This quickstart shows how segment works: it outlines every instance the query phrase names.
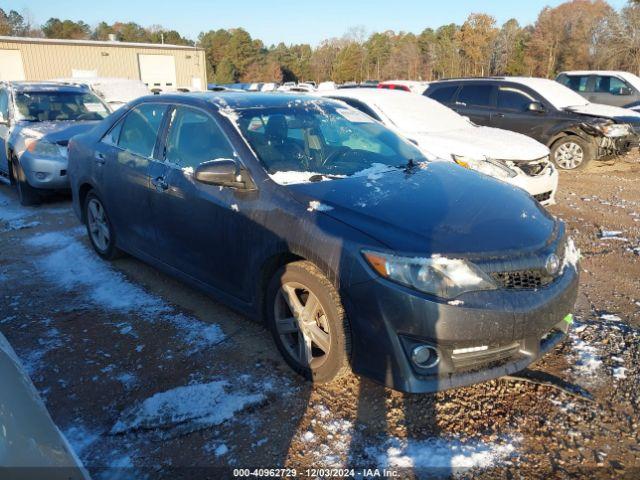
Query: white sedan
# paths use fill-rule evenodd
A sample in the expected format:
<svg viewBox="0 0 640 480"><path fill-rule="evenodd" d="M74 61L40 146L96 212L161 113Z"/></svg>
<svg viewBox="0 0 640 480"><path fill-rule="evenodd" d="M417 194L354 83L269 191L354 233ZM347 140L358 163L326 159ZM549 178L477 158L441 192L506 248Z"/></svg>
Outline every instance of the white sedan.
<svg viewBox="0 0 640 480"><path fill-rule="evenodd" d="M317 92L318 95L339 100L367 114L416 144L430 160L451 160L464 167L478 171L524 189L544 205L554 205L558 181L558 172L549 160L550 151L546 146L524 135L500 129L478 126L440 103L418 94L382 89L359 88Z"/></svg>

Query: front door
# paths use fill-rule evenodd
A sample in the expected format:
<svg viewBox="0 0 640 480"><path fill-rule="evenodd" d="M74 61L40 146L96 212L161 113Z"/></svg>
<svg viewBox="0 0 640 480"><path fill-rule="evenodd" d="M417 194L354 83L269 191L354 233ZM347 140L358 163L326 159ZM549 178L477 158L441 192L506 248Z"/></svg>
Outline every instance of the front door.
<svg viewBox="0 0 640 480"><path fill-rule="evenodd" d="M534 102L540 102L540 100L529 93L516 87L508 86L499 86L497 92L496 108L491 117L491 126L494 127L514 131L531 137L546 144L545 133L545 124L544 120L545 112L534 112L529 110L530 105Z"/></svg>
<svg viewBox="0 0 640 480"><path fill-rule="evenodd" d="M151 169L153 220L157 230L157 245L161 253L160 260L199 281L240 298L248 299L249 293L246 289L247 267L251 260L252 238L258 238L250 214L256 202L257 192L242 192L231 188L204 184L195 180L194 173L201 163L218 159L235 159L234 150L226 136L209 113L188 106L178 106L170 112L170 122L165 141L163 162L153 162Z"/></svg>
<svg viewBox="0 0 640 480"><path fill-rule="evenodd" d="M634 98L633 93L635 89L625 81L615 76L603 75L597 75L594 79L594 85L593 92L589 94L589 100L594 103L623 107L633 102Z"/></svg>
<svg viewBox="0 0 640 480"><path fill-rule="evenodd" d="M490 126L493 98L493 85L474 83L464 84L458 94L453 107L458 113L469 118L478 125L486 126Z"/></svg>

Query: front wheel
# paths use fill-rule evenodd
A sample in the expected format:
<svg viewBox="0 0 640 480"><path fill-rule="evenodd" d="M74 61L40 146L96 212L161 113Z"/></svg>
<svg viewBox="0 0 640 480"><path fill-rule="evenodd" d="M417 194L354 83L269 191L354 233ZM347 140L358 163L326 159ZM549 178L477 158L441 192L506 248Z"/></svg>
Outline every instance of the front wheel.
<svg viewBox="0 0 640 480"><path fill-rule="evenodd" d="M594 148L590 143L577 136L567 136L560 139L553 144L551 148L551 158L559 169L566 170L579 170L584 169L591 160L595 157Z"/></svg>
<svg viewBox="0 0 640 480"><path fill-rule="evenodd" d="M301 261L289 264L279 270L270 282L267 292L267 321L276 344L287 363L297 372L309 380L320 383L326 383L337 379L350 371L351 333L338 293L326 277L311 262Z"/></svg>
<svg viewBox="0 0 640 480"><path fill-rule="evenodd" d="M121 252L115 245L115 232L109 219L107 213L101 200L94 192L89 192L85 198L84 209L84 216L88 235L94 250L103 258L107 260L112 260L120 256Z"/></svg>
<svg viewBox="0 0 640 480"><path fill-rule="evenodd" d="M26 206L31 206L38 205L42 202L42 198L38 190L30 185L27 180L23 170L18 160L11 161L12 174L16 187L19 199L21 205Z"/></svg>

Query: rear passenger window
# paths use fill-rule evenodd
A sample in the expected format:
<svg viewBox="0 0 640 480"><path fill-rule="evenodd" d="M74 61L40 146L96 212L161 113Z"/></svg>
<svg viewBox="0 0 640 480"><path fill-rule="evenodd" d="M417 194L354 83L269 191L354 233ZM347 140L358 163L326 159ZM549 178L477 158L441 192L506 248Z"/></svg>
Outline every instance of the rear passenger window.
<svg viewBox="0 0 640 480"><path fill-rule="evenodd" d="M458 88L457 84L453 86L449 86L435 89L433 92L427 92L428 96L433 99L439 102L444 103L451 103L453 97Z"/></svg>
<svg viewBox="0 0 640 480"><path fill-rule="evenodd" d="M493 88L491 85L464 85L461 90L458 96L458 102L464 103L468 106L476 106L489 107L491 102L491 95Z"/></svg>
<svg viewBox="0 0 640 480"><path fill-rule="evenodd" d="M4 120L7 120L9 115L9 111L8 94L6 90L2 89L0 89L0 113L3 116Z"/></svg>
<svg viewBox="0 0 640 480"><path fill-rule="evenodd" d="M337 100L342 101L352 107L362 112L379 121L381 120L377 114L367 105L362 102L352 99L347 98L333 97Z"/></svg>
<svg viewBox="0 0 640 480"><path fill-rule="evenodd" d="M119 147L137 155L149 158L152 157L158 133L165 113L167 109L167 105L147 104L142 104L127 114L122 124L121 131L119 135L118 144Z"/></svg>
<svg viewBox="0 0 640 480"><path fill-rule="evenodd" d="M589 76L572 76L562 75L558 80L560 83L577 92L586 92L588 88L588 84Z"/></svg>
<svg viewBox="0 0 640 480"><path fill-rule="evenodd" d="M522 91L514 88L506 87L500 87L498 92L497 107L502 110L509 110L521 112L528 110L530 104L536 100L534 98Z"/></svg>
<svg viewBox="0 0 640 480"><path fill-rule="evenodd" d="M171 115L171 122L169 132L167 136L165 161L181 168L190 167L195 168L205 162L222 158L234 159L234 152L225 136L212 117L201 111L185 107L177 107Z"/></svg>
<svg viewBox="0 0 640 480"><path fill-rule="evenodd" d="M616 77L606 76L597 76L596 79L595 91L599 93L608 93L614 95L621 95L623 91L627 89L628 87L626 83L620 79Z"/></svg>

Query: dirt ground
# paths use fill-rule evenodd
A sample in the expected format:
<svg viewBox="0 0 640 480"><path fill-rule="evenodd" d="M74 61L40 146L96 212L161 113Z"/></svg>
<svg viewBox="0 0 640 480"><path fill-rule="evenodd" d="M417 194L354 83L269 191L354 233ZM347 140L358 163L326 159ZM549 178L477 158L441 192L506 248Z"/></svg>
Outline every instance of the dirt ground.
<svg viewBox="0 0 640 480"><path fill-rule="evenodd" d="M351 375L337 385L312 387L293 374L281 360L266 330L130 256L105 265L91 251L67 198L52 199L39 208L21 208L11 187L0 183L0 328L25 364L57 425L67 436L94 478L232 478L234 468L293 468L298 478L319 478L342 473L371 478L376 474L362 469L387 468L395 478L418 478L455 473L465 478L640 478L640 197L640 155L634 154L613 162L592 164L585 172L561 174L558 204L549 210L565 220L583 256L580 295L575 311L577 324L567 340L530 369L538 378L545 373L552 386L509 378L431 395L403 395ZM333 467L354 468L353 472L306 470Z"/></svg>

